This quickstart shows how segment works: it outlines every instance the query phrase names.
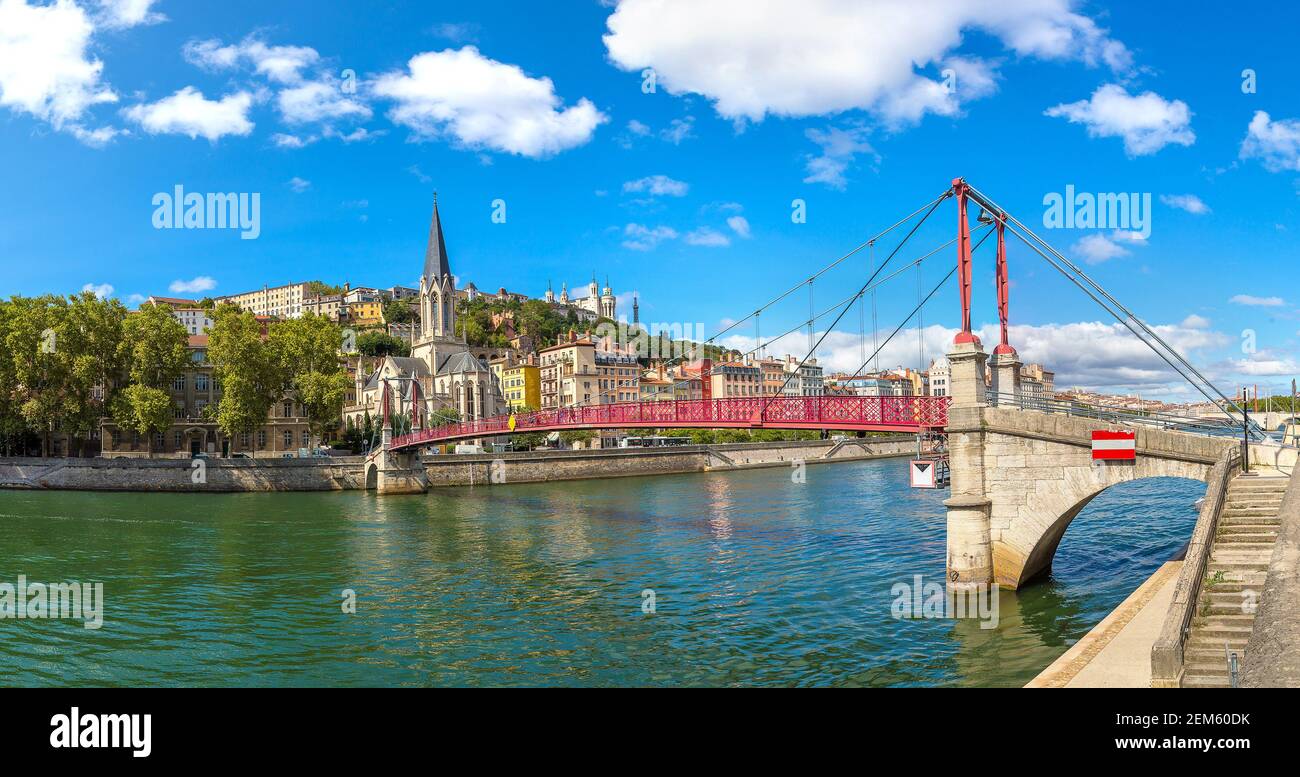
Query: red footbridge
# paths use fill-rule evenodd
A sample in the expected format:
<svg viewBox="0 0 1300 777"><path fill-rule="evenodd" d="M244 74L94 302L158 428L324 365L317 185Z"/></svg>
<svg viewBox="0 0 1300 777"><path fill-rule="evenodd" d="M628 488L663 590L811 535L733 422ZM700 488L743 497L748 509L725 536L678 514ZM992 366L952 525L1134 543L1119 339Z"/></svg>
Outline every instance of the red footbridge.
<svg viewBox="0 0 1300 777"><path fill-rule="evenodd" d="M947 423L948 397L908 396L863 397L815 396L807 397L762 397L615 403L544 410L442 425L393 438L390 450L410 449L433 444L519 433L598 429L758 429L859 431L919 433L941 430Z"/></svg>

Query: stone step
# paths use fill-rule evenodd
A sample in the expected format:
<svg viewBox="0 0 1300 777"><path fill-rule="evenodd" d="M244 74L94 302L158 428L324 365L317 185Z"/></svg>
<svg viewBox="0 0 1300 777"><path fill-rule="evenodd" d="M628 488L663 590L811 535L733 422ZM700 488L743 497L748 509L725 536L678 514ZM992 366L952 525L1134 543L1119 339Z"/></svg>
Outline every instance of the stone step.
<svg viewBox="0 0 1300 777"><path fill-rule="evenodd" d="M1200 626L1193 626L1192 634L1196 636L1215 638L1226 638L1239 637L1248 639L1251 633L1254 616L1232 615L1211 615L1204 618Z"/></svg>
<svg viewBox="0 0 1300 777"><path fill-rule="evenodd" d="M1271 541L1265 541L1245 539L1238 537L1221 537L1216 540L1215 549L1220 548L1228 552L1247 551L1260 551L1271 552L1275 544Z"/></svg>
<svg viewBox="0 0 1300 777"><path fill-rule="evenodd" d="M1276 541L1276 533L1270 533L1249 531L1247 532L1224 532L1219 534L1216 538L1216 543L1240 544L1245 543L1261 543L1272 547Z"/></svg>
<svg viewBox="0 0 1300 777"><path fill-rule="evenodd" d="M1272 538L1276 536L1278 529L1277 525L1257 524L1221 524L1216 527L1216 534L1221 537L1226 536L1257 535Z"/></svg>
<svg viewBox="0 0 1300 777"><path fill-rule="evenodd" d="M1186 676L1194 676L1206 678L1222 676L1226 682L1229 672L1226 657L1222 654L1216 659L1209 659L1193 661L1188 661L1185 656L1184 668ZM1241 666L1239 661L1239 672Z"/></svg>
<svg viewBox="0 0 1300 777"><path fill-rule="evenodd" d="M1222 615L1248 614L1244 608L1245 604L1244 600L1240 596L1237 600L1230 602L1210 602L1207 607L1203 601L1199 606L1197 612L1207 614L1211 617ZM1254 606L1258 606L1257 598Z"/></svg>
<svg viewBox="0 0 1300 777"><path fill-rule="evenodd" d="M1227 648L1243 655L1248 641L1248 636L1239 636L1228 638L1218 638L1199 636L1191 636L1184 647L1185 658L1190 651L1199 654L1214 653L1223 658L1225 643Z"/></svg>
<svg viewBox="0 0 1300 777"><path fill-rule="evenodd" d="M1275 517L1278 513L1278 508L1272 507L1234 507L1232 508L1225 508L1221 516L1225 518L1249 517Z"/></svg>
<svg viewBox="0 0 1300 777"><path fill-rule="evenodd" d="M1277 527L1281 525L1280 517L1275 515L1271 517L1265 516L1248 516L1222 517L1217 525L1224 526L1256 526Z"/></svg>
<svg viewBox="0 0 1300 777"><path fill-rule="evenodd" d="M1197 675L1185 675L1183 679L1181 687L1186 688L1225 688L1230 687L1230 682L1226 675L1221 678L1212 676L1208 677L1204 677Z"/></svg>
<svg viewBox="0 0 1300 777"><path fill-rule="evenodd" d="M1215 647L1192 647L1190 641L1184 649L1184 659L1185 665L1198 664L1221 664L1226 668L1226 653L1222 644ZM1237 647L1230 645L1228 649L1237 654L1240 662L1244 661L1244 640L1243 647Z"/></svg>
<svg viewBox="0 0 1300 777"><path fill-rule="evenodd" d="M1207 582L1203 587L1202 596L1211 595L1230 595L1239 596L1243 590L1260 591L1265 581L1265 576L1261 575L1252 579L1227 580L1226 578L1211 585Z"/></svg>
<svg viewBox="0 0 1300 777"><path fill-rule="evenodd" d="M1271 510L1276 513L1280 510L1281 504L1281 499L1275 501L1251 500L1236 501L1230 500L1222 506L1224 511L1233 511L1245 509L1262 509Z"/></svg>

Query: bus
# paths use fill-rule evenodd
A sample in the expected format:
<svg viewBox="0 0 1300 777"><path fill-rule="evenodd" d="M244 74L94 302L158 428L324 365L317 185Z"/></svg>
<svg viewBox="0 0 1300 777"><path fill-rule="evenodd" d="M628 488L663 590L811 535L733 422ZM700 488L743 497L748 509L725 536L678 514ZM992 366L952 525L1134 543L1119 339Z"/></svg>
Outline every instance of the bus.
<svg viewBox="0 0 1300 777"><path fill-rule="evenodd" d="M621 439L619 443L619 448L643 448L684 446L692 444L691 439L687 437L645 436L629 436Z"/></svg>

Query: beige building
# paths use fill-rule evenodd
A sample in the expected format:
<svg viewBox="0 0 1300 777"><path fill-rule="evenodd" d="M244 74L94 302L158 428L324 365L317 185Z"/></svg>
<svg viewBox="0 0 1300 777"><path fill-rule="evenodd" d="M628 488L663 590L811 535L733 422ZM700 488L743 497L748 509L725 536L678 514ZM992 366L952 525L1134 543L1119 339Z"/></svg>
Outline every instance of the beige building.
<svg viewBox="0 0 1300 777"><path fill-rule="evenodd" d="M599 392L595 342L589 337L576 338L571 332L567 340L539 351L540 369L540 392L543 410L592 403Z"/></svg>
<svg viewBox="0 0 1300 777"><path fill-rule="evenodd" d="M217 301L236 305L257 315L281 318L297 318L303 315L305 302L309 296L316 296L308 292L306 283L294 283L275 287L264 286L262 289L218 298Z"/></svg>

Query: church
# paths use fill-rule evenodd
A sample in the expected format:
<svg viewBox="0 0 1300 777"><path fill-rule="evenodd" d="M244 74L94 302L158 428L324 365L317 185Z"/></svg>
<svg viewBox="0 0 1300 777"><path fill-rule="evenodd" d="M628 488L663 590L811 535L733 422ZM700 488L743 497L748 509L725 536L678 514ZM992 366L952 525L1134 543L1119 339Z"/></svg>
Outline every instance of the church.
<svg viewBox="0 0 1300 777"><path fill-rule="evenodd" d="M361 425L367 412L377 423L381 413L381 391L384 381L388 381L401 412L410 413L413 395L420 403L430 426L441 420L474 420L503 414L507 407L500 386L487 365L472 354L464 337L456 335L456 294L454 277L451 271L435 194L432 219L419 286L419 320L409 357L383 357L369 372L357 366L357 404L346 409L345 414L354 424Z"/></svg>

